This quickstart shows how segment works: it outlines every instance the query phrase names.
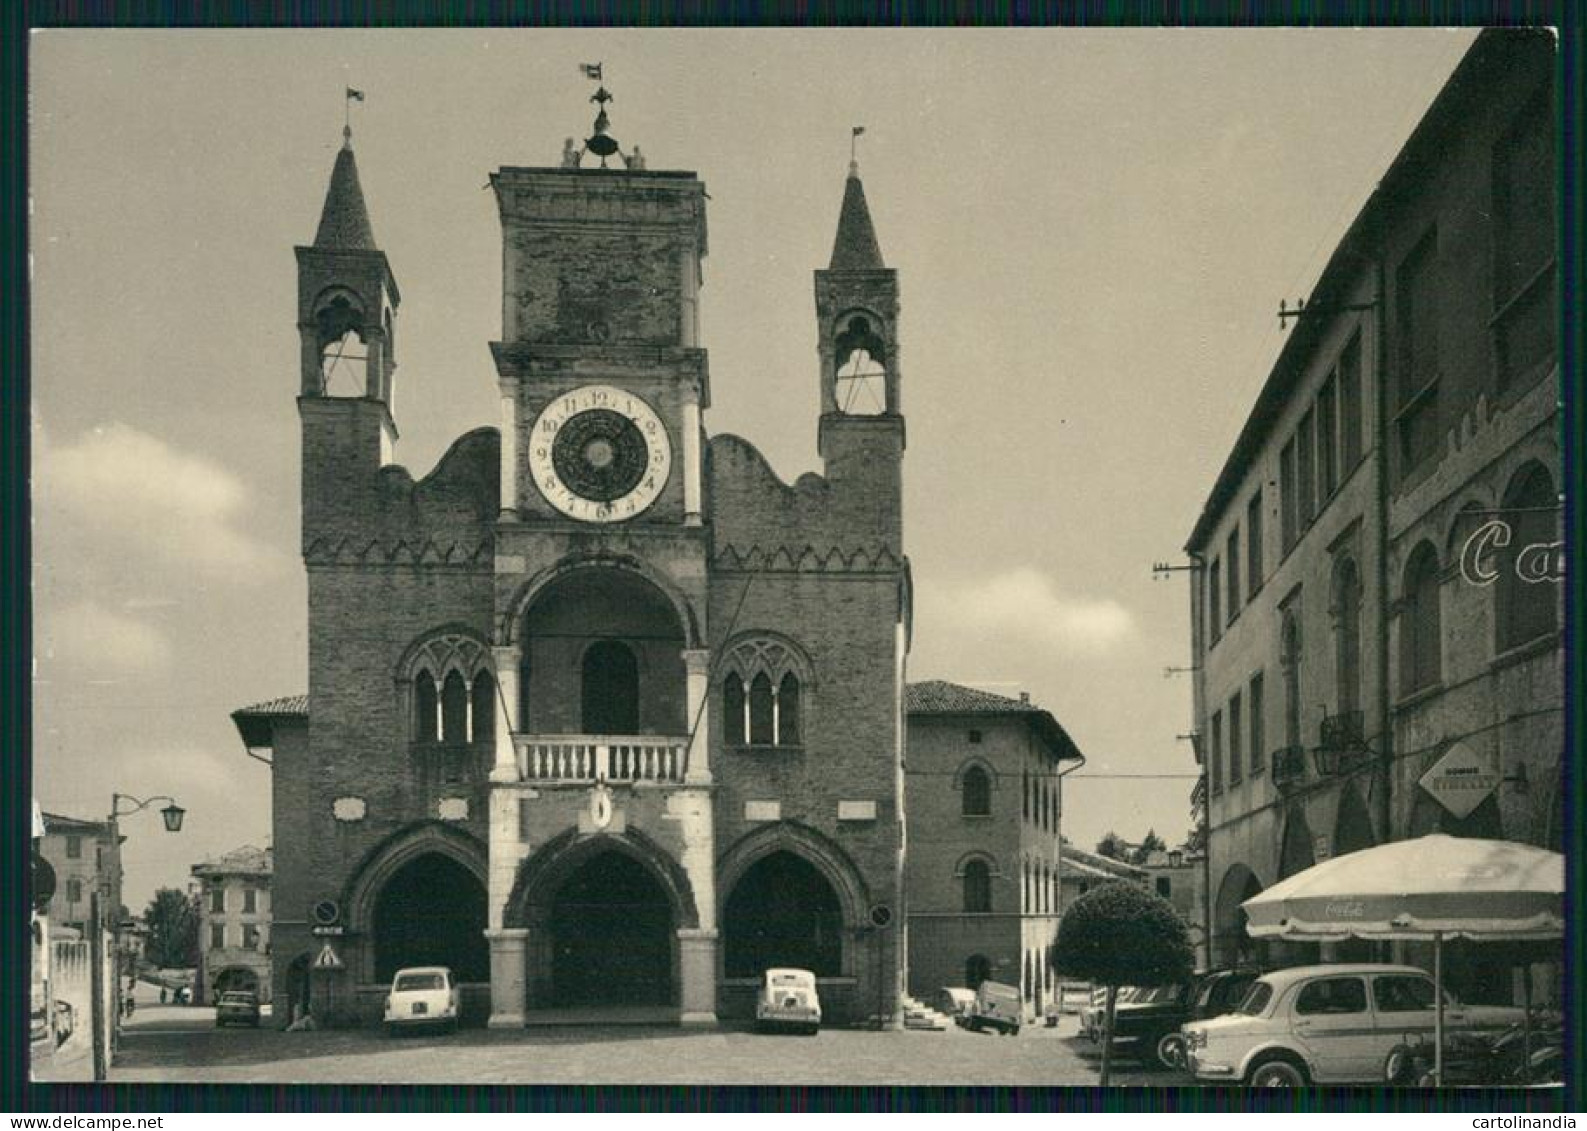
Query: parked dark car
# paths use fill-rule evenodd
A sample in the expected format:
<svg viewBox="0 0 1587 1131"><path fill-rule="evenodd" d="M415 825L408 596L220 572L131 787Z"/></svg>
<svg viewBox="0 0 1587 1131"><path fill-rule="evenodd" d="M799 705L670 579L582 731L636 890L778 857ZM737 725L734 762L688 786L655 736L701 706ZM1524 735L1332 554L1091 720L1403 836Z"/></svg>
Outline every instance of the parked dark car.
<svg viewBox="0 0 1587 1131"><path fill-rule="evenodd" d="M1187 982L1143 989L1115 1008L1114 1048L1128 1050L1143 1060L1154 1060L1164 1067L1177 1069L1185 1066L1185 1039L1179 1031L1184 1024L1231 1012L1262 971L1252 968L1230 968L1197 973Z"/></svg>
<svg viewBox="0 0 1587 1131"><path fill-rule="evenodd" d="M227 991L222 994L216 1005L215 1021L217 1028L230 1024L240 1024L257 1028L260 1023L260 1005L257 993L246 991Z"/></svg>

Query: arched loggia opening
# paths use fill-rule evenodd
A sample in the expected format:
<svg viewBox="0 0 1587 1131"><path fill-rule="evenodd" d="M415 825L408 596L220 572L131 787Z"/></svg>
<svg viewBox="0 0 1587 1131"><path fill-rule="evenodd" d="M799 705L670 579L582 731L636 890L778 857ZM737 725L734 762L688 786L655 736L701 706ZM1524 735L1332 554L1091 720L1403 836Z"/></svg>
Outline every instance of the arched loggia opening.
<svg viewBox="0 0 1587 1131"><path fill-rule="evenodd" d="M557 889L550 902L547 921L552 947L551 1004L562 1007L617 1005L670 1005L675 1003L673 945L676 932L669 895L645 865L624 852L605 849L575 868Z"/></svg>
<svg viewBox="0 0 1587 1131"><path fill-rule="evenodd" d="M726 901L723 919L724 971L728 978L756 977L771 967L794 967L811 970L818 976L839 976L842 972L843 946L843 917L838 897L821 872L801 856L781 849L759 859L748 868L734 886Z"/></svg>
<svg viewBox="0 0 1587 1131"><path fill-rule="evenodd" d="M1340 856L1372 847L1376 843L1370 817L1358 788L1351 783L1342 788L1335 822L1333 841L1333 856ZM1347 939L1335 944L1332 954L1333 959L1342 962L1373 961L1379 945L1365 939Z"/></svg>
<svg viewBox="0 0 1587 1131"><path fill-rule="evenodd" d="M405 863L385 881L374 901L372 930L376 982L387 982L403 967L427 965L448 966L458 982L488 982L490 977L489 953L484 933L486 925L486 891L476 876L466 867L442 852L426 852Z"/></svg>

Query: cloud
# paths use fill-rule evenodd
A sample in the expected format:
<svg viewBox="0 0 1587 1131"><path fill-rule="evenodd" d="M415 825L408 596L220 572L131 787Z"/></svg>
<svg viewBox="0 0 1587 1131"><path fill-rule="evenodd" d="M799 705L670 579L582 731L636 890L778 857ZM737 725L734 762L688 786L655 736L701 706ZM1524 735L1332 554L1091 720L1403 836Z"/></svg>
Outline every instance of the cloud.
<svg viewBox="0 0 1587 1131"><path fill-rule="evenodd" d="M169 667L173 654L172 644L158 628L88 600L41 616L36 651L41 659L66 665L86 680L118 679L161 672Z"/></svg>
<svg viewBox="0 0 1587 1131"><path fill-rule="evenodd" d="M205 573L253 579L281 571L287 561L277 549L253 538L243 527L251 503L245 485L225 467L205 457L179 451L163 441L120 422L97 427L74 442L57 445L34 418L35 492L44 518L113 542L113 553L139 552L151 554L168 562L195 566Z"/></svg>
<svg viewBox="0 0 1587 1131"><path fill-rule="evenodd" d="M1012 637L1065 651L1102 652L1132 636L1137 628L1130 612L1116 600L1079 597L1059 592L1048 577L1032 567L1018 567L979 581L958 586L926 584L920 586L921 619L942 630Z"/></svg>

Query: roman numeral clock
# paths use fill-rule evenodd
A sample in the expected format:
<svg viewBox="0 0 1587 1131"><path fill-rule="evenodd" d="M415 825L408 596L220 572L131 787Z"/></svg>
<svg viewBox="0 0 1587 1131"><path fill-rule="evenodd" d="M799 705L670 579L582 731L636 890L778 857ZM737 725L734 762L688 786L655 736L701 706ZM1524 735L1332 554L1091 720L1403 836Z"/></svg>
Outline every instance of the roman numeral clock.
<svg viewBox="0 0 1587 1131"><path fill-rule="evenodd" d="M534 422L528 464L535 483L550 504L569 518L600 523L623 521L645 512L660 494L670 474L672 456L667 430L652 406L634 393L609 385L591 385L568 391L549 402Z"/></svg>

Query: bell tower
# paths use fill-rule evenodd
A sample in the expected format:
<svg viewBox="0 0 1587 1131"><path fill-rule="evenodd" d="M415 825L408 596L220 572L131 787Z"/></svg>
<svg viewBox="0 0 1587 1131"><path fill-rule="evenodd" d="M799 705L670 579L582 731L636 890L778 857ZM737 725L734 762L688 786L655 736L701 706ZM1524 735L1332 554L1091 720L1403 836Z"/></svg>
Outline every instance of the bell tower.
<svg viewBox="0 0 1587 1131"><path fill-rule="evenodd" d="M395 367L394 323L401 296L387 257L377 246L360 184L349 128L344 128L313 245L295 247L298 268L298 326L301 340L299 406L303 440L303 501L304 543L360 511L374 485L374 473L393 460L397 431L391 411Z"/></svg>
<svg viewBox="0 0 1587 1131"><path fill-rule="evenodd" d="M896 551L901 538L901 465L906 436L900 398L899 302L897 272L884 263L856 161L851 160L829 267L813 274L819 337L821 409L818 438L826 476L838 488L861 490L875 503L877 527Z"/></svg>

